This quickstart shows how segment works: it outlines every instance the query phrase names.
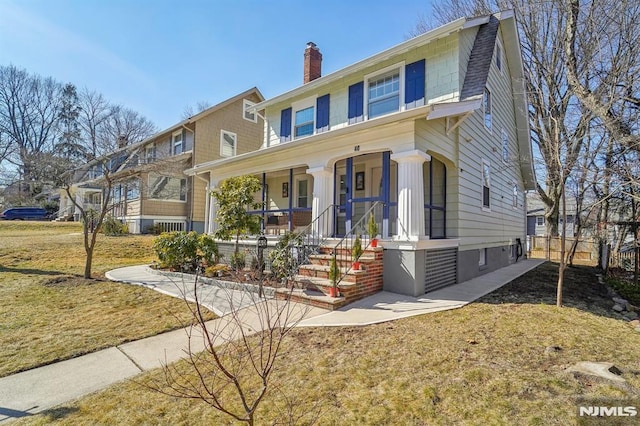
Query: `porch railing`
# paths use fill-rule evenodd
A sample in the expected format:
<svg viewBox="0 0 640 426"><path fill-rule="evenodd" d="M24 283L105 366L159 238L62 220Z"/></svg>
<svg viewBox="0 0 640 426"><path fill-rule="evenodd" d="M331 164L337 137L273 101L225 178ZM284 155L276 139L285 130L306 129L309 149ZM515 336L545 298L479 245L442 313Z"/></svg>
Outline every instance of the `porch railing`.
<svg viewBox="0 0 640 426"><path fill-rule="evenodd" d="M294 243L291 248L292 252L295 250L297 262L297 269L301 265L310 263L310 256L318 253L320 246L332 235L331 228L331 224L334 219L337 205L331 204L326 208L303 229L294 233L294 237L290 240Z"/></svg>
<svg viewBox="0 0 640 426"><path fill-rule="evenodd" d="M337 261L338 252L343 259L347 258L347 268L342 268L336 267L335 277L330 275L335 295L337 295L337 285L346 277L353 267L353 263L359 260L361 255L353 258L351 251L355 241L359 236L364 252L371 244L371 242L377 235L369 235L367 230L369 218L373 215L375 221L375 210L382 208L384 204L380 201L376 201L351 228L339 242L334 247L332 253L332 265L340 265Z"/></svg>

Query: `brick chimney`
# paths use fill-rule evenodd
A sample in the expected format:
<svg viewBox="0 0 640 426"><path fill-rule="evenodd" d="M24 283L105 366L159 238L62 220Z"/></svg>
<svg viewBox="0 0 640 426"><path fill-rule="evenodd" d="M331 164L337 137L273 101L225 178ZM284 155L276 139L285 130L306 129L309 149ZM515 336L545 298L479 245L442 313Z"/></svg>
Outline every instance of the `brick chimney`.
<svg viewBox="0 0 640 426"><path fill-rule="evenodd" d="M304 52L304 84L305 84L318 78L321 77L321 71L322 55L316 45L312 42L308 42L306 48Z"/></svg>

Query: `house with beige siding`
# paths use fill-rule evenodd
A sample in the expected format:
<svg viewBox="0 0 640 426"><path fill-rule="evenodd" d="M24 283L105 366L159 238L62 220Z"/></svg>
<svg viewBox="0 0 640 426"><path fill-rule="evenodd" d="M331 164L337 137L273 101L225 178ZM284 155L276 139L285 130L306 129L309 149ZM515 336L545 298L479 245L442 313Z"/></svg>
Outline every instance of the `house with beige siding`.
<svg viewBox="0 0 640 426"><path fill-rule="evenodd" d="M264 125L260 116L246 109L265 99L257 88L252 88L203 111L168 128L143 141L129 145L121 140L121 148L89 163L76 171L77 180L72 189L77 202L86 207L98 209L104 199L105 174L109 175L111 186L109 213L127 225L131 233L142 233L154 231L194 230L202 233L205 228L205 212L209 202L208 183L199 177L189 176L183 172L198 163L215 161L254 151L261 146ZM79 217L75 206L62 190L59 216Z"/></svg>
<svg viewBox="0 0 640 426"><path fill-rule="evenodd" d="M213 188L223 179L247 173L257 175L263 183L261 214L266 234L277 234L283 229L304 231L325 242L335 241L348 235L367 233L366 218L373 217L378 226L384 264L381 288L414 296L495 270L518 260L526 234L525 191L534 188L534 181L521 53L514 13L507 11L485 16L459 19L334 72L322 76L321 67L322 55L316 44L308 43L304 56L304 85L253 105L249 111L264 119L264 137L259 150L196 162L186 173ZM211 233L216 230L216 205L212 202L205 208L205 231Z"/></svg>

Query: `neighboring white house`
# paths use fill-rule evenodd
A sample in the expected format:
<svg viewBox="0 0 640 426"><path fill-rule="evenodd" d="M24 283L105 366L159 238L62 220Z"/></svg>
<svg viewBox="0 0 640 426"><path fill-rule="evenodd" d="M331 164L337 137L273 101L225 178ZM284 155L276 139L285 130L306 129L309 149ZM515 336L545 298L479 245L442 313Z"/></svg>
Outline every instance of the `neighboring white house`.
<svg viewBox="0 0 640 426"><path fill-rule="evenodd" d="M531 192L526 195L527 201L527 235L542 236L547 235L545 219L545 206L540 197L537 193ZM567 197L566 201L567 221L567 236L571 237L574 236L574 229L576 210L576 200L572 197ZM563 218L562 207L560 207L560 216L558 226L559 235L561 235L563 229L562 224Z"/></svg>
<svg viewBox="0 0 640 426"><path fill-rule="evenodd" d="M207 179L211 188L227 177L253 173L263 179L264 223L286 223L289 228L303 226L327 210L334 213L313 230L326 237L344 235L377 202L374 214L380 230L384 252L384 290L414 295L490 272L516 261L526 234L525 191L535 187L521 54L514 13L506 11L492 15L459 19L330 74L320 76L322 55L312 42L305 50L305 77L303 86L258 103L250 109L265 119L264 142L260 150L196 165L185 173ZM209 204L207 233L215 231L215 203Z"/></svg>

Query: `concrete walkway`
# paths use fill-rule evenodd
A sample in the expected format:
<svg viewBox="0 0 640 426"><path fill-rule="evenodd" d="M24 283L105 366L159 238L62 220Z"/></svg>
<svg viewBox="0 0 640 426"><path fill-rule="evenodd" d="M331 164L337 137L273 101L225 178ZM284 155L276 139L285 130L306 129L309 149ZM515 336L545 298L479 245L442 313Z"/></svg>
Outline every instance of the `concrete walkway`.
<svg viewBox="0 0 640 426"><path fill-rule="evenodd" d="M135 376L143 372L184 358L190 332L196 350L204 347L201 334L198 329L187 328L166 333L9 376L0 379L0 423L31 415L105 388L115 383ZM409 297L386 292L382 292L332 312L321 309L292 304L291 320L302 319L298 326L349 326L373 324L411 316L461 307L498 288L539 265L542 260L526 260L467 282L432 292L422 297ZM196 289L199 299L220 316L235 310L245 333L252 333L263 328L265 309L274 312L279 306L276 300L257 301L254 293L199 284ZM176 297L193 299L194 283L175 276L165 277L145 266L135 266L112 271L107 274L109 279L146 286ZM238 322L232 320L233 315L226 315L207 323L209 329L218 331L226 337L239 335Z"/></svg>

